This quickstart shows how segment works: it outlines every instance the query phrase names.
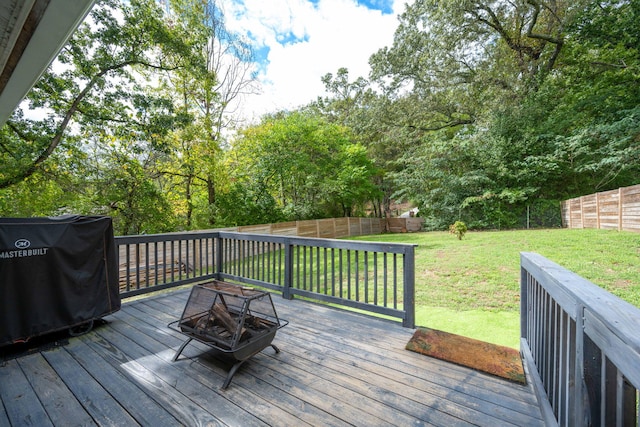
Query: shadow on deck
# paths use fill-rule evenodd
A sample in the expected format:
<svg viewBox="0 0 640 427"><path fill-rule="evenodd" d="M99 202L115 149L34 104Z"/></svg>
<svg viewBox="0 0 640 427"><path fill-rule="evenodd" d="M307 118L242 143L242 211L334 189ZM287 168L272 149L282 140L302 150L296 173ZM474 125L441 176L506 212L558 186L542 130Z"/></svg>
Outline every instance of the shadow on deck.
<svg viewBox="0 0 640 427"><path fill-rule="evenodd" d="M124 303L122 310L106 318L108 323L83 336L70 338L68 345L4 361L0 366L0 425L154 425L283 425L360 425L364 426L405 425L543 425L540 408L531 385L523 386L403 349L414 331L398 324L299 300L273 299L278 315L291 323L276 334L274 342L282 351L276 355L270 346L244 364L226 391L220 389L229 367L213 357L208 346L195 342L188 344L178 362L170 362L185 336L166 327L168 323L179 318L188 296L187 289Z"/></svg>

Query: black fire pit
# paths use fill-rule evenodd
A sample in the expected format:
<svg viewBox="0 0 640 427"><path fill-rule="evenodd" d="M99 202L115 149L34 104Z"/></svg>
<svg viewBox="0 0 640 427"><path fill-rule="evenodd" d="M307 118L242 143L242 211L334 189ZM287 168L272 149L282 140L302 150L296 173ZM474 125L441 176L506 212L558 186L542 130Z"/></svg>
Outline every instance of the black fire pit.
<svg viewBox="0 0 640 427"><path fill-rule="evenodd" d="M245 361L270 345L279 354L279 350L272 342L277 330L289 323L278 318L269 292L267 292L219 281L213 281L209 283L194 285L180 320L170 323L169 327L186 335L187 339L176 352L173 361L177 360L186 346L194 339L207 345L214 349L217 356L234 363L223 384L222 389L227 388L233 376Z"/></svg>

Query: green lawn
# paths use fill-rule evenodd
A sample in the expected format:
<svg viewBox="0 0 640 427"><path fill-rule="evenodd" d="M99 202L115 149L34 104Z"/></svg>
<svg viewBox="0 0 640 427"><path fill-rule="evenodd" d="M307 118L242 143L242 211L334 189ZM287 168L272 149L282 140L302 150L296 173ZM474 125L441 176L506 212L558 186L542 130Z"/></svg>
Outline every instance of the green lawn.
<svg viewBox="0 0 640 427"><path fill-rule="evenodd" d="M549 229L484 232L468 232L462 241L445 232L391 234L361 237L356 240L380 241L417 244L416 254L416 324L513 347L519 348L519 308L520 252L536 252L574 272L640 308L640 233L594 230Z"/></svg>

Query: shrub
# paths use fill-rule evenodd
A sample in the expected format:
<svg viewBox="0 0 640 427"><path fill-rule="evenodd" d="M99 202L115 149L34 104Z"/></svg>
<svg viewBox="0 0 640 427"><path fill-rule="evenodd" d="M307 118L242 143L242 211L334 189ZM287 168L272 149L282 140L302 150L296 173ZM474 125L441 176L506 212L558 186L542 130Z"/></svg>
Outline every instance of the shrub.
<svg viewBox="0 0 640 427"><path fill-rule="evenodd" d="M467 231L467 227L465 223L461 221L457 221L453 224L449 226L449 232L456 235L458 239L459 240L463 240L462 239Z"/></svg>

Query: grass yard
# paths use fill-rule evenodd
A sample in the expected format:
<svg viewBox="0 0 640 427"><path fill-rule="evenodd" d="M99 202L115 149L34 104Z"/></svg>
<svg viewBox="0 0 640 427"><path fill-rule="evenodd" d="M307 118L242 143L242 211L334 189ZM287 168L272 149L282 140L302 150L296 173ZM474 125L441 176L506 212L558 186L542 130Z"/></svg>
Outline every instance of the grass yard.
<svg viewBox="0 0 640 427"><path fill-rule="evenodd" d="M355 240L379 241L417 244L416 253L416 325L430 327L503 345L519 348L519 308L520 252L536 252L572 271L640 308L640 233L587 229L546 229L481 232L468 232L461 241L448 232L434 232L376 235L357 238Z"/></svg>

